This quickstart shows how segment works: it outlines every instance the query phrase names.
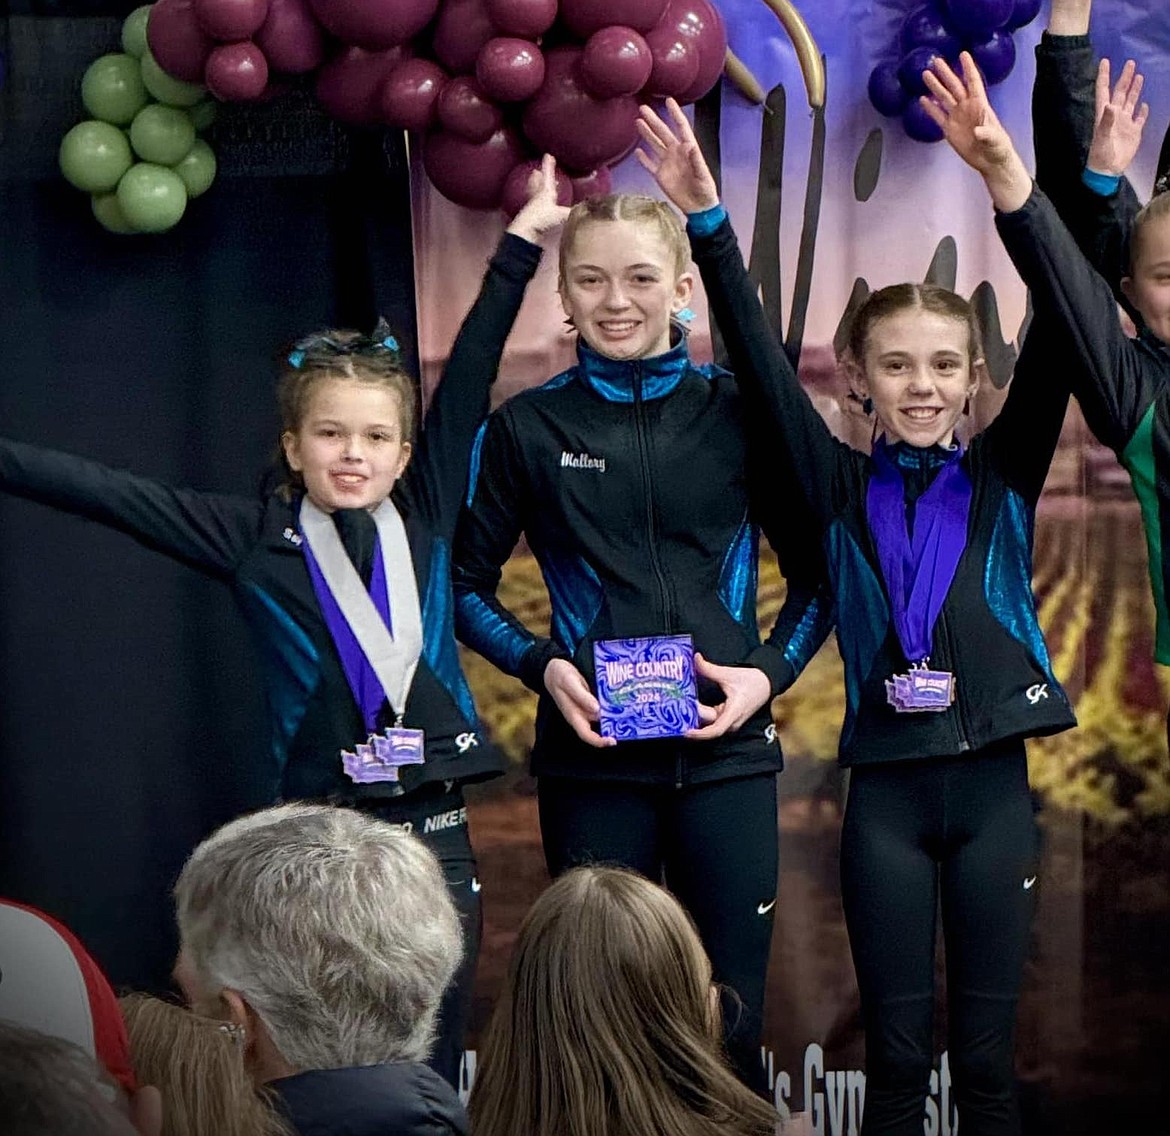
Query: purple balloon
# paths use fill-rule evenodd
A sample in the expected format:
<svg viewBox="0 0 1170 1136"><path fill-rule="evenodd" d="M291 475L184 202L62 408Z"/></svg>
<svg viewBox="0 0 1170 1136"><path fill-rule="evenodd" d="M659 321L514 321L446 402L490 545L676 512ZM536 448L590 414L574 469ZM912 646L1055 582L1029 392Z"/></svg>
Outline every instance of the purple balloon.
<svg viewBox="0 0 1170 1136"><path fill-rule="evenodd" d="M611 25L623 25L644 33L656 26L666 15L668 7L667 0L560 0L559 14L563 23L579 38L586 39L604 27Z"/></svg>
<svg viewBox="0 0 1170 1136"><path fill-rule="evenodd" d="M913 99L907 106L902 117L903 126L907 135L914 140L927 143L931 143L941 141L943 137L942 129L929 116L917 99Z"/></svg>
<svg viewBox="0 0 1170 1136"><path fill-rule="evenodd" d="M380 96L383 118L390 125L411 130L423 130L434 124L437 116L437 99L447 80L446 73L436 64L426 59L412 58L399 63L385 80Z"/></svg>
<svg viewBox="0 0 1170 1136"><path fill-rule="evenodd" d="M986 40L992 32L1004 25L1012 15L1015 0L946 0L947 15L950 23L965 39L979 41Z"/></svg>
<svg viewBox="0 0 1170 1136"><path fill-rule="evenodd" d="M440 63L452 74L469 74L474 71L477 58L484 45L496 34L490 20L484 0L445 0L434 29L432 40L433 53Z"/></svg>
<svg viewBox="0 0 1170 1136"><path fill-rule="evenodd" d="M962 47L961 38L946 21L936 4L928 3L911 11L903 21L900 33L901 49L904 55L917 47L929 47L945 58L956 58Z"/></svg>
<svg viewBox="0 0 1170 1136"><path fill-rule="evenodd" d="M885 62L877 65L870 74L867 86L868 95L871 103L880 114L889 117L901 116L906 107L909 97L898 76L898 63Z"/></svg>
<svg viewBox="0 0 1170 1136"><path fill-rule="evenodd" d="M939 56L938 52L929 47L920 47L912 50L899 62L897 69L898 78L908 96L913 98L928 93L922 79L922 73L930 68L931 60Z"/></svg>
<svg viewBox="0 0 1170 1136"><path fill-rule="evenodd" d="M458 76L447 82L439 93L436 104L438 120L450 133L473 143L485 142L503 125L503 114L499 107L489 100L473 78L468 76Z"/></svg>
<svg viewBox="0 0 1170 1136"><path fill-rule="evenodd" d="M268 81L269 72L267 61L262 51L251 40L217 45L209 55L205 68L204 80L211 93L223 101L252 101L264 94Z"/></svg>
<svg viewBox="0 0 1170 1136"><path fill-rule="evenodd" d="M471 208L489 210L499 207L505 182L513 169L526 156L522 142L513 131L505 127L494 133L487 141L476 144L442 130L432 131L427 137L423 150L423 167L439 192L455 203Z"/></svg>
<svg viewBox="0 0 1170 1136"><path fill-rule="evenodd" d="M439 0L310 0L317 19L335 36L346 44L359 46L372 51L406 43L429 23L435 15Z"/></svg>
<svg viewBox="0 0 1170 1136"><path fill-rule="evenodd" d="M589 197L605 195L612 192L612 176L609 167L602 166L588 174L571 179L574 204Z"/></svg>
<svg viewBox="0 0 1170 1136"><path fill-rule="evenodd" d="M632 28L614 25L594 33L585 45L580 65L582 82L588 91L597 98L607 98L636 94L650 78L653 62L651 51L644 37Z"/></svg>
<svg viewBox="0 0 1170 1136"><path fill-rule="evenodd" d="M663 24L650 31L645 37L652 56L651 73L642 93L645 98L679 97L694 84L700 65L700 54L697 44L691 39L680 34L675 26Z"/></svg>
<svg viewBox="0 0 1170 1136"><path fill-rule="evenodd" d="M264 53L272 69L287 74L304 74L314 70L322 63L325 53L324 34L310 7L307 0L270 0L267 18L255 37L255 41Z"/></svg>
<svg viewBox="0 0 1170 1136"><path fill-rule="evenodd" d="M1012 14L1004 26L1004 30L1013 31L1030 23L1036 18L1040 10L1042 0L1015 0Z"/></svg>
<svg viewBox="0 0 1170 1136"><path fill-rule="evenodd" d="M544 57L537 45L529 40L511 37L496 37L485 43L477 58L475 72L478 84L487 95L502 102L519 102L531 97L541 86L545 73Z"/></svg>
<svg viewBox="0 0 1170 1136"><path fill-rule="evenodd" d="M329 115L342 121L358 124L375 124L381 122L381 88L393 69L409 54L404 47L395 47L375 52L352 46L343 49L323 65L316 78L315 93L317 99Z"/></svg>
<svg viewBox="0 0 1170 1136"><path fill-rule="evenodd" d="M196 17L204 31L213 38L221 41L232 42L249 39L261 28L268 13L269 0L193 0Z"/></svg>
<svg viewBox="0 0 1170 1136"><path fill-rule="evenodd" d="M528 201L528 180L532 172L540 168L541 159L531 159L518 164L508 176L503 188L500 207L510 220ZM556 198L558 205L569 206L573 203L573 188L569 177L558 168L555 174Z"/></svg>
<svg viewBox="0 0 1170 1136"><path fill-rule="evenodd" d="M493 26L502 35L533 39L544 34L554 23L557 13L557 0L486 0L486 10Z"/></svg>
<svg viewBox="0 0 1170 1136"><path fill-rule="evenodd" d="M983 76L985 84L994 85L1004 80L1013 69L1016 58L1016 49L1011 33L1007 31L997 31L985 42L971 45L970 51Z"/></svg>
<svg viewBox="0 0 1170 1136"><path fill-rule="evenodd" d="M198 24L192 0L158 0L150 10L147 26L147 40L150 51L161 68L173 77L192 83L202 83L205 63L214 43Z"/></svg>
<svg viewBox="0 0 1170 1136"><path fill-rule="evenodd" d="M699 51L699 64L696 77L690 86L678 96L678 101L685 103L693 102L709 92L721 77L726 57L727 45L726 29L718 10L707 0L671 0L663 23L672 24L680 34L691 39Z"/></svg>
<svg viewBox="0 0 1170 1136"><path fill-rule="evenodd" d="M570 171L585 172L618 160L632 149L637 141L638 101L631 96L602 100L594 99L582 86L577 75L581 49L565 46L550 50L546 56L546 79L541 89L525 107L522 126L528 139L539 151L553 154L559 163Z"/></svg>

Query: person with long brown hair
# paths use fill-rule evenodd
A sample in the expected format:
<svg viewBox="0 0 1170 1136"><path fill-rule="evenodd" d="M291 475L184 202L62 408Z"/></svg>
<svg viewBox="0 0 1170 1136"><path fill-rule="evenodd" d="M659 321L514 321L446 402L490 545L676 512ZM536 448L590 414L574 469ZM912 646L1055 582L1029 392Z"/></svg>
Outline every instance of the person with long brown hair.
<svg viewBox="0 0 1170 1136"><path fill-rule="evenodd" d="M711 966L688 914L670 893L633 872L618 868L583 866L563 874L536 901L522 925L505 984L479 1051L479 1064L469 1103L472 1136L772 1136L780 1127L777 1113L736 1078L722 1053L719 999L712 984Z"/></svg>
<svg viewBox="0 0 1170 1136"><path fill-rule="evenodd" d="M133 1064L138 1076L159 1087L163 1095L163 1136L288 1136L290 1131L272 1107L255 1091L245 1067L243 1052L233 1025L197 1014L179 1006L145 994L131 994L119 999L129 1036Z"/></svg>

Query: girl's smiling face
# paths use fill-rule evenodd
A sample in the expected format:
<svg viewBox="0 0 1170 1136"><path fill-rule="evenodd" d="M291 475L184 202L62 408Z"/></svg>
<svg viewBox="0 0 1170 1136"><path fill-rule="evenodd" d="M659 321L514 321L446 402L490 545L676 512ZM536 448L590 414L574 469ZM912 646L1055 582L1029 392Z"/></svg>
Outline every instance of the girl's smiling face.
<svg viewBox="0 0 1170 1136"><path fill-rule="evenodd" d="M953 442L954 428L978 385L978 372L983 360L971 360L969 325L962 319L915 307L898 310L875 320L866 334L863 356L853 364L855 386L862 395L870 398L887 439L925 448L937 444L948 446Z"/></svg>
<svg viewBox="0 0 1170 1136"><path fill-rule="evenodd" d="M395 392L382 386L343 377L322 379L311 394L299 427L282 435L282 446L290 468L302 476L307 496L322 510L330 513L340 508L375 508L387 497L409 461L412 444L403 438L401 401Z"/></svg>

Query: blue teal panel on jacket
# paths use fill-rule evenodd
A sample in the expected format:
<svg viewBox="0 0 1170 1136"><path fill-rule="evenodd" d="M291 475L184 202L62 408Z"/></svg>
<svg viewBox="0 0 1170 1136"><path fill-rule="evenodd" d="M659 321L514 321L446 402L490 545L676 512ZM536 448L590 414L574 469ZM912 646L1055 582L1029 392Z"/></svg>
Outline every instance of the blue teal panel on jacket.
<svg viewBox="0 0 1170 1136"><path fill-rule="evenodd" d="M836 617L836 606L827 589L822 585L807 607L785 646L784 657L793 668L795 675L799 676L830 633Z"/></svg>
<svg viewBox="0 0 1170 1136"><path fill-rule="evenodd" d="M287 760L287 746L299 728L311 696L319 681L319 654L307 634L269 594L253 583L245 583L237 598L259 647L266 680L268 701L274 722L273 747L282 774Z"/></svg>
<svg viewBox="0 0 1170 1136"><path fill-rule="evenodd" d="M559 646L570 654L574 653L599 612L604 592L593 568L579 557L559 558L550 554L547 549L532 547L540 567L550 598L552 636Z"/></svg>
<svg viewBox="0 0 1170 1136"><path fill-rule="evenodd" d="M461 592L455 599L455 608L458 619L460 639L499 668L509 673L516 673L524 655L534 642L534 637L506 620L474 592Z"/></svg>
<svg viewBox="0 0 1170 1136"><path fill-rule="evenodd" d="M859 704L862 684L868 675L888 633L890 612L881 584L858 544L840 521L833 521L826 532L826 553L836 599L838 643L843 662L847 701L847 715L841 738L846 739Z"/></svg>
<svg viewBox="0 0 1170 1136"><path fill-rule="evenodd" d="M747 629L753 636L758 634L756 616L756 599L758 584L758 529L748 521L745 516L728 548L723 561L717 593L722 604L736 622Z"/></svg>
<svg viewBox="0 0 1170 1136"><path fill-rule="evenodd" d="M422 654L429 667L453 699L468 722L474 724L478 721L471 691L460 665L454 630L454 602L451 581L451 553L447 541L436 537L432 544L429 579L422 607L424 640Z"/></svg>
<svg viewBox="0 0 1170 1136"><path fill-rule="evenodd" d="M482 458L482 451L488 422L486 418L478 429L474 439L470 457L469 478L466 499L466 504L468 508L472 506Z"/></svg>
<svg viewBox="0 0 1170 1136"><path fill-rule="evenodd" d="M984 585L987 604L997 620L1015 639L1023 644L1055 685L1047 650L1038 620L1032 588L1031 554L1033 543L1033 520L1031 512L1018 494L1009 489L1005 494L992 534L984 576Z"/></svg>

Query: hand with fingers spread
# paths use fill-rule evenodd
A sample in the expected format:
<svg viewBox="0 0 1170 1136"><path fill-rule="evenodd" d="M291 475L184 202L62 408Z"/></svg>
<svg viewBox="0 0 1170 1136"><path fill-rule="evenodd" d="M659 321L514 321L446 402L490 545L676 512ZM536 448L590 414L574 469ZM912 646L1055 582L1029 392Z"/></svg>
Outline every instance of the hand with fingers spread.
<svg viewBox="0 0 1170 1136"><path fill-rule="evenodd" d="M553 659L546 667L544 673L544 684L566 721L581 740L597 749L617 745L616 738L602 736L591 725L599 720L600 710L599 704L584 678L572 663L566 659Z"/></svg>
<svg viewBox="0 0 1170 1136"><path fill-rule="evenodd" d="M1031 194L1032 180L1016 150L1008 133L999 120L989 102L983 80L970 53L964 51L960 57L962 76L957 75L942 58L932 60L932 69L923 73L923 80L930 94L921 98L921 106L942 130L946 140L960 157L983 176L996 207L1007 213L1021 208Z"/></svg>
<svg viewBox="0 0 1170 1136"><path fill-rule="evenodd" d="M1139 102L1144 78L1138 71L1132 59L1125 63L1116 85L1110 90L1110 65L1108 59L1102 59L1098 69L1095 94L1096 110L1096 123L1087 161L1087 168L1095 172L1120 177L1127 170L1138 150L1149 111L1148 103Z"/></svg>
<svg viewBox="0 0 1170 1136"><path fill-rule="evenodd" d="M720 687L725 697L722 703L713 707L700 704L699 710L702 727L688 731L686 737L695 740L709 740L737 730L754 714L771 699L771 684L764 672L752 666L724 666L709 662L699 653L695 654L696 674Z"/></svg>
<svg viewBox="0 0 1170 1136"><path fill-rule="evenodd" d="M646 149L639 148L636 152L637 161L652 175L663 192L676 207L686 214L701 212L720 203L715 181L704 158L690 123L675 100L667 99L666 104L673 126L646 105L641 106L637 127Z"/></svg>
<svg viewBox="0 0 1170 1136"><path fill-rule="evenodd" d="M541 166L530 175L527 188L529 196L527 201L507 227L507 231L533 243L537 242L542 236L563 224L569 213L569 207L560 205L557 200L556 165L552 155L547 154L542 157Z"/></svg>

